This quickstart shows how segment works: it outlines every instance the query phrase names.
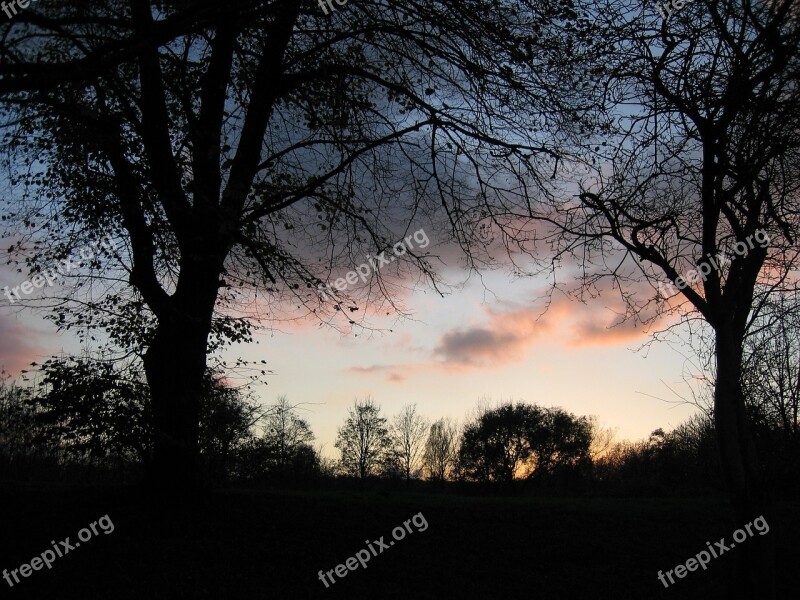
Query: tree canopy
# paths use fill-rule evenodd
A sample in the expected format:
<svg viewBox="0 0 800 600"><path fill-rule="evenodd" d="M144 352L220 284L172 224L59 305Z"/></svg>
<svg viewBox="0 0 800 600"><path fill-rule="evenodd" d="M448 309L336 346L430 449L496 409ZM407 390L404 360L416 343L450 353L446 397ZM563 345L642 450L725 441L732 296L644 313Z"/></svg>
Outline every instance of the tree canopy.
<svg viewBox="0 0 800 600"><path fill-rule="evenodd" d="M593 433L590 421L583 417L576 417L561 409L550 409L522 403L507 403L494 408L484 410L475 420L465 425L459 452L460 467L467 478L480 481L493 481L510 483L516 479L533 479L562 468L589 463L589 451Z"/></svg>

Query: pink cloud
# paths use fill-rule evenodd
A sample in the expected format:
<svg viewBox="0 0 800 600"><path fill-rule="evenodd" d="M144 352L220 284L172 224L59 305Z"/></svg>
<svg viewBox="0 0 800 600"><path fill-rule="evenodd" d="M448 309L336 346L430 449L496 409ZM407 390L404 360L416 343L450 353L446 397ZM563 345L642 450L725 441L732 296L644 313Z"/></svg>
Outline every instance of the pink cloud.
<svg viewBox="0 0 800 600"><path fill-rule="evenodd" d="M24 369L37 359L46 354L46 350L35 342L35 333L17 321L11 315L0 313L0 369L3 369L13 376L19 375L20 370Z"/></svg>
<svg viewBox="0 0 800 600"><path fill-rule="evenodd" d="M407 366L389 365L373 365L368 367L352 367L347 370L350 372L364 375L379 374L385 374L386 381L393 383L401 383L407 379L407 377L397 371L408 368Z"/></svg>

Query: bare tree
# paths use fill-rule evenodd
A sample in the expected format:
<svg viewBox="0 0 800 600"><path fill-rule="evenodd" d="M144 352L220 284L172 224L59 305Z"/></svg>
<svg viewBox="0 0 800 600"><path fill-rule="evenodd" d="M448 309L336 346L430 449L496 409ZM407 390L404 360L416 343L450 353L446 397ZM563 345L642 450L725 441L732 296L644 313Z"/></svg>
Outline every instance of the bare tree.
<svg viewBox="0 0 800 600"><path fill-rule="evenodd" d="M357 476L363 479L375 474L386 462L391 452L391 440L387 426L387 418L380 416L380 410L370 395L360 401L356 400L348 412L348 416L343 427L339 428L335 445L340 450L340 464L345 473Z"/></svg>
<svg viewBox="0 0 800 600"><path fill-rule="evenodd" d="M800 344L800 291L796 289L765 302L762 310L745 342L745 353L743 373L743 384L747 400L768 423L769 427L781 431L786 441L800 442Z"/></svg>
<svg viewBox="0 0 800 600"><path fill-rule="evenodd" d="M601 459L609 455L617 444L616 438L618 429L612 428L600 427L597 416L591 416L586 418L590 424L592 436L589 452L592 462Z"/></svg>
<svg viewBox="0 0 800 600"><path fill-rule="evenodd" d="M307 446L314 440L314 436L307 421L301 418L297 412L297 405L291 405L285 395L280 395L275 404L270 407L268 414L264 419L263 431L265 440L274 447L277 466L280 471L286 471L290 464L292 459L303 446Z"/></svg>
<svg viewBox="0 0 800 600"><path fill-rule="evenodd" d="M455 467L458 454L458 427L452 420L443 418L433 423L430 428L423 455L423 462L430 478L441 481L449 477Z"/></svg>
<svg viewBox="0 0 800 600"><path fill-rule="evenodd" d="M416 412L416 404L404 406L401 412L393 418L391 432L395 449L400 458L406 481L410 481L412 474L416 473L423 452L429 425L428 420Z"/></svg>
<svg viewBox="0 0 800 600"><path fill-rule="evenodd" d="M687 5L665 20L654 6L644 6L637 0L592 0L590 20L603 32L603 42L582 56L593 63L577 86L597 90L595 124L574 133L575 154L552 174L565 177L549 194L534 193L524 176L517 187L494 194L490 201L462 197L456 210L460 215L482 211L500 233L516 272L552 276L553 288L583 299L610 288L626 305L619 322L650 323L676 314L713 331L716 375L714 417L723 473L737 518L742 524L769 512L768 491L764 489L742 385L744 340L767 297L793 281L800 261L800 221L800 25L797 0L715 0ZM749 596L773 597L771 538L765 536L742 549L741 589ZM563 267L571 268L572 278L558 271Z"/></svg>

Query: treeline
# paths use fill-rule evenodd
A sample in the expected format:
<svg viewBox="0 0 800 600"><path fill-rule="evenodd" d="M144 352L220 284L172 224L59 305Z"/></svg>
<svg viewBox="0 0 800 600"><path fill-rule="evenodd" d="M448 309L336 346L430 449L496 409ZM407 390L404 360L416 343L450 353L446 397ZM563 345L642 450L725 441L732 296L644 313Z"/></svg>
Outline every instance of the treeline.
<svg viewBox="0 0 800 600"><path fill-rule="evenodd" d="M391 420L381 415L380 409L370 397L354 403L343 426L339 428L336 444L341 456L338 467L342 474L363 479L376 476L509 484L518 481L534 481L558 474L587 472L591 464L591 447L595 429L593 421L586 417L577 417L559 408L546 408L524 403L506 403L496 407L480 407L462 427L449 419L440 419L432 423L417 414L415 405L407 406Z"/></svg>
<svg viewBox="0 0 800 600"><path fill-rule="evenodd" d="M147 472L152 460L154 427L150 394L143 373L134 366L123 367L112 362L82 358L69 357L49 360L38 368L34 384L24 387L9 385L7 381L0 381L0 478L21 480L39 477L70 480L101 477L126 481L138 480ZM266 476L309 477L321 472L321 459L310 443L314 438L309 425L285 397L280 397L274 405L263 408L246 389L229 386L221 373L207 371L200 400L199 445L204 479L217 484Z"/></svg>
<svg viewBox="0 0 800 600"><path fill-rule="evenodd" d="M668 433L658 428L646 441L615 441L611 431L598 427L595 418L574 415L564 410L523 403L478 406L462 424L446 418L430 421L412 403L390 418L371 397L354 401L338 431L335 446L339 457L333 461L312 445L315 438L299 407L281 395L273 405L261 406L247 389L230 386L220 372L207 372L200 406L199 441L204 480L214 485L276 481L389 480L440 489L490 489L513 492L651 496L718 493L723 491L713 420L702 412ZM0 478L7 480L58 479L73 481L139 481L152 461L153 429L149 391L141 372L131 365L125 369L106 361L69 357L50 360L38 367L33 385L19 387L0 380ZM762 398L760 403L751 403L751 420L764 460L762 477L782 496L797 497L800 465L797 429L780 412L770 411Z"/></svg>

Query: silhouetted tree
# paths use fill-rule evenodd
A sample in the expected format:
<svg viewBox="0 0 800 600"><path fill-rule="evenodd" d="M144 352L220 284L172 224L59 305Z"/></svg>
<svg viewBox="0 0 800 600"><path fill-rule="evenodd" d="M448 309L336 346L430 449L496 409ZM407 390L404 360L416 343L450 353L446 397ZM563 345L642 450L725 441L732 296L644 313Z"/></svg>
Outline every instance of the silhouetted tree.
<svg viewBox="0 0 800 600"><path fill-rule="evenodd" d="M744 354L743 385L747 402L758 407L773 429L780 430L786 439L800 438L800 293L795 289L778 296L767 298L754 322L750 333L745 340Z"/></svg>
<svg viewBox="0 0 800 600"><path fill-rule="evenodd" d="M617 430L613 428L608 428L600 427L597 418L593 416L588 418L592 432L592 439L590 447L590 457L593 461L606 455L614 447Z"/></svg>
<svg viewBox="0 0 800 600"><path fill-rule="evenodd" d="M269 413L264 420L263 437L268 446L274 449L273 469L279 472L287 472L294 466L308 464L311 456L315 456L315 452L309 443L314 440L314 436L307 421L301 418L297 412L297 407L290 404L286 396L281 394L275 404L269 407Z"/></svg>
<svg viewBox="0 0 800 600"><path fill-rule="evenodd" d="M376 474L384 468L390 458L392 444L387 425L387 418L380 416L380 409L368 395L363 401L356 400L352 408L348 409L348 416L343 426L339 428L335 445L340 450L340 464L343 471L347 474L363 479Z"/></svg>
<svg viewBox="0 0 800 600"><path fill-rule="evenodd" d="M207 475L215 482L224 482L231 474L241 449L254 434L253 430L269 410L264 408L241 390L226 384L223 377L219 374L208 372L204 380L203 392L200 402L199 442L201 465L208 469Z"/></svg>
<svg viewBox="0 0 800 600"><path fill-rule="evenodd" d="M561 409L546 409L534 405L506 403L500 406L483 411L476 420L465 425L458 460L467 478L480 481L495 481L509 484L516 479L537 478L561 468L575 466L589 461L589 450L591 443L591 425L588 419L576 417Z"/></svg>
<svg viewBox="0 0 800 600"><path fill-rule="evenodd" d="M458 454L458 430L456 424L449 419L439 419L431 425L423 453L423 463L428 473L429 478L441 481L445 480L451 473L455 467Z"/></svg>
<svg viewBox="0 0 800 600"><path fill-rule="evenodd" d="M392 423L391 432L395 450L399 457L402 470L407 482L411 480L412 474L416 473L418 465L422 457L429 425L427 419L416 413L416 404L404 406L401 413L395 416Z"/></svg>
<svg viewBox="0 0 800 600"><path fill-rule="evenodd" d="M534 427L528 434L530 442L530 458L527 477L531 479L565 469L586 466L591 462L590 451L593 435L592 421L586 417L578 417L560 408L546 408L542 419L528 422Z"/></svg>
<svg viewBox="0 0 800 600"><path fill-rule="evenodd" d="M459 463L466 477L473 480L511 482L516 476L520 468L524 467L530 455L531 442L528 437L529 432L534 431L537 421L543 420L543 411L539 407L522 404L505 404L499 407L487 410L481 414L475 422L465 424L459 455Z"/></svg>
<svg viewBox="0 0 800 600"><path fill-rule="evenodd" d="M780 293L765 299L764 304L754 320L744 345L743 388L761 459L763 475L771 488L796 494L800 487L800 382L800 296L795 284L786 284Z"/></svg>
<svg viewBox="0 0 800 600"><path fill-rule="evenodd" d="M652 496L686 495L721 491L724 487L719 464L719 452L716 444L713 419L710 414L699 413L668 432L660 428L652 432L647 440L632 443L626 441L615 444L602 456L593 462L593 476L598 485L598 490L615 495Z"/></svg>
<svg viewBox="0 0 800 600"><path fill-rule="evenodd" d="M48 359L40 366L32 402L39 407L39 420L44 426L43 435L38 443L55 444L77 457L84 456L98 459L113 456L137 459L146 465L151 460L152 446L152 422L148 389L141 372L133 365L123 370L112 361L85 357L66 356Z"/></svg>

